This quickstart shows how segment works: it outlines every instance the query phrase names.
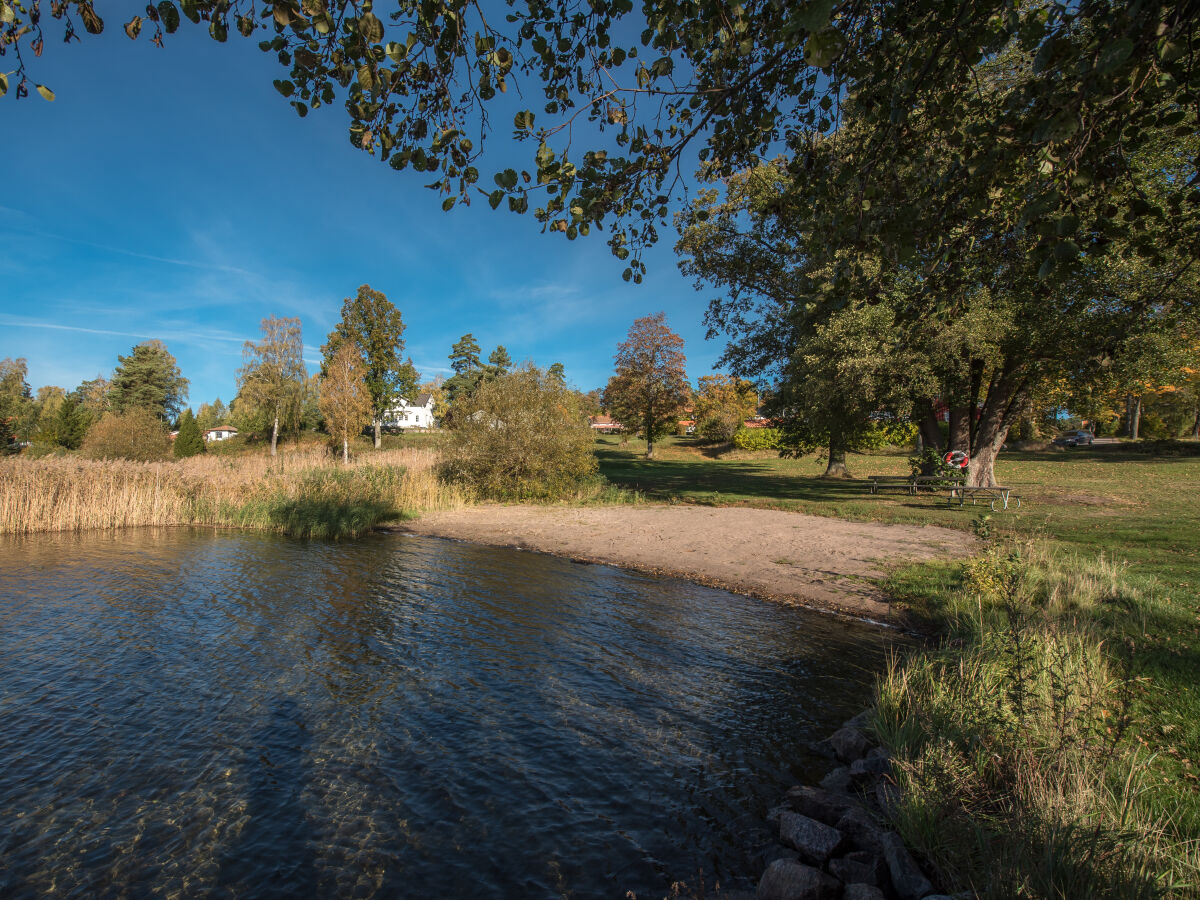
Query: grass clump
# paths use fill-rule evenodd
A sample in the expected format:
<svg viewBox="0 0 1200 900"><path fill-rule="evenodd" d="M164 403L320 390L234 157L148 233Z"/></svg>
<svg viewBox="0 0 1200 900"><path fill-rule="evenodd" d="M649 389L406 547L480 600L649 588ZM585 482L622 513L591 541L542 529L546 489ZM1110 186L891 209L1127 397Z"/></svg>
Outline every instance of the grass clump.
<svg viewBox="0 0 1200 900"><path fill-rule="evenodd" d="M994 547L962 566L955 583L939 571L926 613L945 624L945 639L940 648L893 661L880 683L875 726L879 737L893 752L901 798L892 811L895 823L907 843L924 858L946 892L967 891L982 897L1149 897L1190 895L1200 884L1200 853L1192 829L1196 804L1178 791L1162 792L1163 770L1140 736L1151 724L1136 642L1115 639L1109 607L1126 610L1147 601L1120 566L1103 557L1088 561L1071 554L1053 553L1043 543Z"/></svg>
<svg viewBox="0 0 1200 900"><path fill-rule="evenodd" d="M379 523L421 511L459 506L464 502L464 493L439 481L436 474L437 452L426 449L393 450L362 454L349 468L341 465L322 448L310 447L281 452L274 459L263 452L226 456L207 454L173 462L142 462L54 457L37 460L17 458L0 459L0 532L23 533L151 525L223 525L255 528L305 537L343 537L358 534Z"/></svg>

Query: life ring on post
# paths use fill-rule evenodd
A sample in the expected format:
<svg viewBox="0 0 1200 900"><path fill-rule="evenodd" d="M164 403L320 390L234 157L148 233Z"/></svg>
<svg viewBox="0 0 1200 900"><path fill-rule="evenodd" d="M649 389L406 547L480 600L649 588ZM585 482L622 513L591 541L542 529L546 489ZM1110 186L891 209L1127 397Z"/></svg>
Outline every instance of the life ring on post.
<svg viewBox="0 0 1200 900"><path fill-rule="evenodd" d="M951 467L961 469L966 469L969 464L969 457L964 451L949 451L943 457L945 464Z"/></svg>

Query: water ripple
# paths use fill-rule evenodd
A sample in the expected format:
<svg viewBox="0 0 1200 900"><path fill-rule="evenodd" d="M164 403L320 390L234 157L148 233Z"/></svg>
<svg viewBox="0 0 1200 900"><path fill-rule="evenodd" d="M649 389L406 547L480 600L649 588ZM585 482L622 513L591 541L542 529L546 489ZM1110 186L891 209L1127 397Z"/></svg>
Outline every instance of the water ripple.
<svg viewBox="0 0 1200 900"><path fill-rule="evenodd" d="M765 805L816 765L804 745L862 705L891 636L871 628L683 583L522 553L421 538L378 536L351 543L322 544L235 533L144 530L101 535L39 537L0 540L0 806L0 895L620 897L630 888L645 897L697 872L728 885L748 882Z"/></svg>

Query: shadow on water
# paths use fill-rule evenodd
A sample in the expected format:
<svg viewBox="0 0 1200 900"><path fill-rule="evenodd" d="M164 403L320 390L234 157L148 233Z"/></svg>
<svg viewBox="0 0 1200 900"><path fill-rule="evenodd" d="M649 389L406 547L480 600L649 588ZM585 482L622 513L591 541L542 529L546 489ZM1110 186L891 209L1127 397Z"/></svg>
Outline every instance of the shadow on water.
<svg viewBox="0 0 1200 900"><path fill-rule="evenodd" d="M304 798L311 769L308 756L311 738L300 707L288 696L275 702L254 739L246 749L240 773L245 789L245 823L220 858L218 883L257 897L316 896L317 877L311 827Z"/></svg>

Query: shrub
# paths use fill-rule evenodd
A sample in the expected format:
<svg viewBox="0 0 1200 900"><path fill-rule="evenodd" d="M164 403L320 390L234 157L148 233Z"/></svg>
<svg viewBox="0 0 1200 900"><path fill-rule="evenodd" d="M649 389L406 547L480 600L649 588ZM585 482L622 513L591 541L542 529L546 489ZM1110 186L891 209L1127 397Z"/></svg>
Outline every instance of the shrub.
<svg viewBox="0 0 1200 900"><path fill-rule="evenodd" d="M460 396L452 410L453 429L448 436L441 472L446 479L470 486L481 496L497 499L557 499L575 494L581 481L595 472L594 439L577 395L530 364L508 374L482 383L470 396Z"/></svg>
<svg viewBox="0 0 1200 900"><path fill-rule="evenodd" d="M84 456L95 459L126 459L138 461L149 461L167 459L171 452L171 442L167 430L161 421L148 409L135 408L121 414L108 413L88 430L81 449Z"/></svg>
<svg viewBox="0 0 1200 900"><path fill-rule="evenodd" d="M180 420L178 433L174 442L173 453L176 458L185 458L205 452L206 447L197 422L190 408L184 410Z"/></svg>
<svg viewBox="0 0 1200 900"><path fill-rule="evenodd" d="M871 421L856 443L857 449L879 449L889 446L907 446L914 443L917 435L917 427L914 423L894 421L889 422Z"/></svg>
<svg viewBox="0 0 1200 900"><path fill-rule="evenodd" d="M782 445L782 432L776 428L747 428L743 427L738 429L733 438L734 445L740 450L779 450Z"/></svg>

